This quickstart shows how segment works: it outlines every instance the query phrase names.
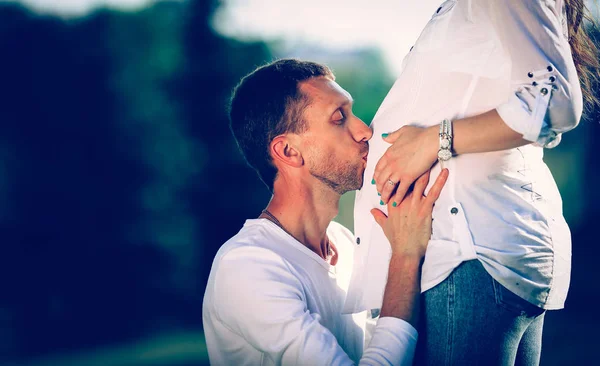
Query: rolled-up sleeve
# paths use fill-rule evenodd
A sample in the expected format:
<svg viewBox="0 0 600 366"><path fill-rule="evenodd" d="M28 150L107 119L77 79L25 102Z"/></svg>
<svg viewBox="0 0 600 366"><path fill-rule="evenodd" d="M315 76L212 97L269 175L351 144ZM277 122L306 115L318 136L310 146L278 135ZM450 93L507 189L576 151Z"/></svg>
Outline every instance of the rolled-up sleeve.
<svg viewBox="0 0 600 366"><path fill-rule="evenodd" d="M390 317L379 318L369 345L364 352L359 365L393 365L412 366L416 345L418 337L416 329L402 319Z"/></svg>
<svg viewBox="0 0 600 366"><path fill-rule="evenodd" d="M486 11L491 18L497 34L511 61L511 92L506 102L497 107L498 114L510 128L523 135L524 139L548 148L559 145L561 134L577 127L582 114L583 104L581 88L569 45L565 20L562 10L563 0L472 0L472 7L479 7L478 11Z"/></svg>
<svg viewBox="0 0 600 366"><path fill-rule="evenodd" d="M319 314L312 313L308 310L302 284L295 276L282 258L270 251L258 248L245 248L231 251L222 260L215 276L215 315L227 328L241 336L273 364L290 365L352 365L356 364L344 351L333 334L321 324L321 318ZM369 346L365 350L358 365L397 365L410 366L414 355L418 333L410 324L400 319L386 317L379 319Z"/></svg>

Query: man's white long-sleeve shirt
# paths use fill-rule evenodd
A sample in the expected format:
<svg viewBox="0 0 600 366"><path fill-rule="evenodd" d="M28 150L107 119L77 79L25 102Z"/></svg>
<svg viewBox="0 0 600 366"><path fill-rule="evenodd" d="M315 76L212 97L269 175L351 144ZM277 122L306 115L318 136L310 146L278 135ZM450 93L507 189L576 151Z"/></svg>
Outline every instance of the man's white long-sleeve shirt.
<svg viewBox="0 0 600 366"><path fill-rule="evenodd" d="M552 175L543 160L543 147L555 147L560 141L561 134L576 127L582 114L582 94L569 43L563 0L448 0L440 6L403 62L403 70L378 111L372 123L374 134L369 143L370 149L363 187L357 194L355 208L355 233L362 243L356 246L353 278L344 310L350 312L381 307L391 249L381 229L371 217L370 208L381 208L375 186L370 183L376 163L390 145L381 139L381 134L392 132L405 125L425 127L437 125L444 119L458 119L477 115L495 109L507 125L534 144L504 151L459 155L444 163L451 173L433 212L433 232L424 261L421 287L423 292L442 282L463 261L478 259L491 276L511 291L535 305L547 309L563 308L570 280L571 242L569 229L562 215L562 201ZM438 163L432 170L431 185L441 169Z"/></svg>
<svg viewBox="0 0 600 366"><path fill-rule="evenodd" d="M417 338L416 330L408 323L400 319L389 317L379 318L367 348L363 351L367 320L366 312L354 314L341 314L351 274L354 238L351 232L333 221L326 232L337 248L339 259L335 266L331 265L269 220L247 220L240 232L221 247L213 263L203 302L203 324L211 365L411 365Z"/></svg>

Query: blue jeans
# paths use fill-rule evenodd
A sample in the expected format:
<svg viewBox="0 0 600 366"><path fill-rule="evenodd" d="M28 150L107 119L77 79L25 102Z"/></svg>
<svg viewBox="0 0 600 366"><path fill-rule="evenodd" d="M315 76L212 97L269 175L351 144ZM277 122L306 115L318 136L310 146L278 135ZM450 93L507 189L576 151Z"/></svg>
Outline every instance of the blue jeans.
<svg viewBox="0 0 600 366"><path fill-rule="evenodd" d="M545 311L520 298L502 286L489 275L477 259L463 263L443 282L423 294L421 298L421 318L419 326L419 338L414 365L433 365L437 366L452 365L539 365L540 359L542 334Z"/></svg>

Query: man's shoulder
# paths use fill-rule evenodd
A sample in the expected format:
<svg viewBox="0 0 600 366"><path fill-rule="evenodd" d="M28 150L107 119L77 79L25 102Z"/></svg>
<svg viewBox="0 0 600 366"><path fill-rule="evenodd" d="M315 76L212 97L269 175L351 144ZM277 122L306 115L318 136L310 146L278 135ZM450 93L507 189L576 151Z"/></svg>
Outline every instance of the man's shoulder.
<svg viewBox="0 0 600 366"><path fill-rule="evenodd" d="M250 317L262 312L272 299L287 296L294 299L302 299L302 283L291 269L290 265L284 256L276 252L276 246L268 244L279 239L270 230L259 222L249 220L239 232L225 243L219 250L213 262L203 301L203 317L208 323L217 321L224 324L238 334L243 334L242 329L247 329Z"/></svg>
<svg viewBox="0 0 600 366"><path fill-rule="evenodd" d="M256 220L248 220L240 231L221 246L213 261L206 290L209 295L220 293L230 293L233 288L245 287L246 289L259 287L262 283L284 278L290 277L292 273L288 262L284 256L277 252L276 247L273 243L277 239L264 224Z"/></svg>
<svg viewBox="0 0 600 366"><path fill-rule="evenodd" d="M261 258L279 262L283 259L280 254L273 250L275 241L277 240L267 227L257 220L248 220L239 232L223 244L215 256L213 267L222 261L226 260L230 261L234 260L241 265L246 264L251 265Z"/></svg>

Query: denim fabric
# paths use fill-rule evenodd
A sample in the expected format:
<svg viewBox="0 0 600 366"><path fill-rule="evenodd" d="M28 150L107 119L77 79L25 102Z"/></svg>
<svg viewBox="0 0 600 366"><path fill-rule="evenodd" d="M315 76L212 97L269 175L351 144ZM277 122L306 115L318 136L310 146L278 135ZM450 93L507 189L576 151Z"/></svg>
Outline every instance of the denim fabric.
<svg viewBox="0 0 600 366"><path fill-rule="evenodd" d="M421 318L419 326L419 339L414 365L449 365L539 365L541 348L542 333L545 311L514 294L501 285L488 274L477 259L461 263L444 282L423 293L421 300Z"/></svg>

